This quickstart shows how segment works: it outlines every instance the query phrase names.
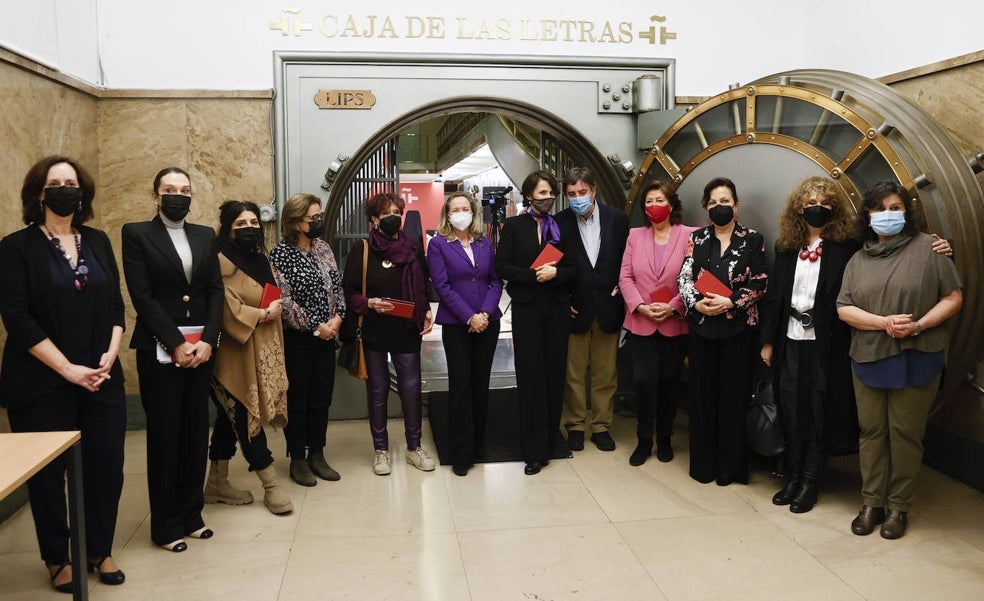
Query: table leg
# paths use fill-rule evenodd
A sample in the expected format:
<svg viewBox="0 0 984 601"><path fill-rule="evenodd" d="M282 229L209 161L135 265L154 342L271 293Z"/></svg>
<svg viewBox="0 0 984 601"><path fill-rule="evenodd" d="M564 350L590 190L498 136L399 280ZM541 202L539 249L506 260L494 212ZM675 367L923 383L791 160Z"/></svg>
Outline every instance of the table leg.
<svg viewBox="0 0 984 601"><path fill-rule="evenodd" d="M67 452L69 504L69 512L73 577L73 599L77 601L88 601L87 560L82 468L81 441L74 444Z"/></svg>

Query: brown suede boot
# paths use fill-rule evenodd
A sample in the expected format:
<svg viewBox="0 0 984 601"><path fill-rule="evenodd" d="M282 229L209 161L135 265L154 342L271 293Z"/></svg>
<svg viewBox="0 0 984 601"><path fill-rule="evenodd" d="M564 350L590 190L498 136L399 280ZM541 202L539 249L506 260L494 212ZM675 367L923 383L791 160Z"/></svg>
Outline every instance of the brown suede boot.
<svg viewBox="0 0 984 601"><path fill-rule="evenodd" d="M255 472L262 483L264 490L264 505L274 514L283 514L290 513L293 509L292 503L288 496L279 488L275 470L272 464L261 470Z"/></svg>
<svg viewBox="0 0 984 601"><path fill-rule="evenodd" d="M206 503L221 503L231 505L244 505L254 502L251 492L234 488L228 480L228 474L229 460L212 460L210 464L207 480L204 489L204 499Z"/></svg>

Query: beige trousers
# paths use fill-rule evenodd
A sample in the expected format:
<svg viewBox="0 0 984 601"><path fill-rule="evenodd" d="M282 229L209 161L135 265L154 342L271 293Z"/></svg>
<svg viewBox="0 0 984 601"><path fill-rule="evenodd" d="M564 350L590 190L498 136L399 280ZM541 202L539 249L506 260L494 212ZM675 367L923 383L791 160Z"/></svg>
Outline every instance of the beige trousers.
<svg viewBox="0 0 984 601"><path fill-rule="evenodd" d="M617 387L616 355L619 333L603 333L595 319L587 333L570 333L568 341L567 366L563 402L562 423L565 431L589 431L595 433L609 431L613 416L613 397ZM589 367L591 371L591 411L588 417L586 375Z"/></svg>

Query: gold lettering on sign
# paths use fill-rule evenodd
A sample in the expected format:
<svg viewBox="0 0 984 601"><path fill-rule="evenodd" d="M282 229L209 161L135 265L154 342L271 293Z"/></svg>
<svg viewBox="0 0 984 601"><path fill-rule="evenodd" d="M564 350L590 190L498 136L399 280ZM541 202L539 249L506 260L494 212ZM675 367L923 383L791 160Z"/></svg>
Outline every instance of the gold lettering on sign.
<svg viewBox="0 0 984 601"><path fill-rule="evenodd" d="M586 45L643 43L652 46L664 46L677 39L678 34L667 25L669 18L663 15L648 15L648 21L640 26L628 20L552 19L507 18L423 15L404 15L398 17L384 14L329 13L302 17L302 9L294 6L283 6L278 19L268 23L268 29L282 36L302 37L309 34L335 40L343 39L355 41L377 39L433 41L451 39L472 41L477 44L500 41L536 42L542 44L573 44Z"/></svg>
<svg viewBox="0 0 984 601"><path fill-rule="evenodd" d="M317 106L322 109L371 109L377 100L371 90L319 90L314 99Z"/></svg>

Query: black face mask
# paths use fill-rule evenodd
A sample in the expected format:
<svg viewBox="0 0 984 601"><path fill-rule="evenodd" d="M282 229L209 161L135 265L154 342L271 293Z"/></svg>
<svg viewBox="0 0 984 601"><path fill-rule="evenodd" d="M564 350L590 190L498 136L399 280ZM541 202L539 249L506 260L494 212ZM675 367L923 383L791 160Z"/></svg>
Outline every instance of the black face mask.
<svg viewBox="0 0 984 601"><path fill-rule="evenodd" d="M245 227L233 230L233 240L242 251L247 252L254 252L262 245L263 239L263 233L261 227Z"/></svg>
<svg viewBox="0 0 984 601"><path fill-rule="evenodd" d="M186 195L174 194L163 194L161 197L161 211L170 221L182 221L187 215L190 209L191 197Z"/></svg>
<svg viewBox="0 0 984 601"><path fill-rule="evenodd" d="M821 205L812 205L805 208L803 212L803 220L809 225L816 228L824 227L830 221L832 214L832 210Z"/></svg>
<svg viewBox="0 0 984 601"><path fill-rule="evenodd" d="M716 226L723 227L734 221L734 207L727 205L717 205L708 210L710 219Z"/></svg>
<svg viewBox="0 0 984 601"><path fill-rule="evenodd" d="M400 229L402 218L398 215L390 215L380 219L378 226L382 233L388 236L394 236Z"/></svg>
<svg viewBox="0 0 984 601"><path fill-rule="evenodd" d="M308 239L313 240L320 237L325 233L326 227L323 218L315 221L309 222L309 230L305 234Z"/></svg>
<svg viewBox="0 0 984 601"><path fill-rule="evenodd" d="M62 217L67 217L81 208L82 190L76 187L61 186L63 187L49 187L44 190L45 195L44 204L55 214Z"/></svg>

